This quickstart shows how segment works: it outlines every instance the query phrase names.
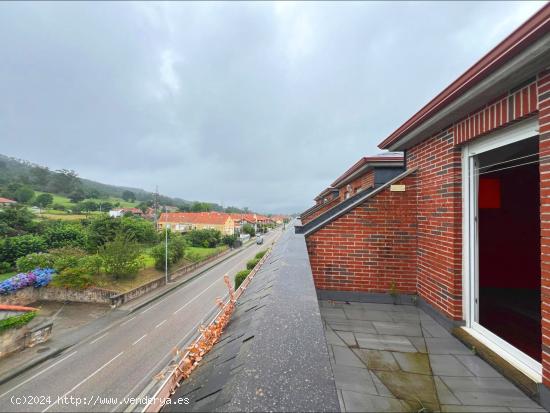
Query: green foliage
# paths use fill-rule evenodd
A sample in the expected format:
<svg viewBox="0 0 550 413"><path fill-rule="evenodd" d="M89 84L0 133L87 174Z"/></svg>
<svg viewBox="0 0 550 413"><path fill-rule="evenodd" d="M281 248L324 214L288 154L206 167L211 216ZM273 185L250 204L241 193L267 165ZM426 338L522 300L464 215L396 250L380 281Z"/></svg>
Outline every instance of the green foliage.
<svg viewBox="0 0 550 413"><path fill-rule="evenodd" d="M86 201L79 202L76 206L80 211L87 213L99 210L99 204L95 202L90 200L86 200Z"/></svg>
<svg viewBox="0 0 550 413"><path fill-rule="evenodd" d="M258 252L255 256L256 259L260 260L267 252L267 250L263 250L263 251Z"/></svg>
<svg viewBox="0 0 550 413"><path fill-rule="evenodd" d="M68 268L75 268L79 266L82 259L86 258L86 253L81 249L73 247L65 247L61 248L50 250L50 254L53 258L53 268L59 273Z"/></svg>
<svg viewBox="0 0 550 413"><path fill-rule="evenodd" d="M20 272L29 272L39 267L42 268L50 268L54 267L54 258L51 254L47 253L32 253L17 259L16 264L17 270Z"/></svg>
<svg viewBox="0 0 550 413"><path fill-rule="evenodd" d="M224 245L219 247L215 248L191 247L187 248L185 254L185 258L190 261L195 262L201 261L206 259L212 256L225 250L226 248Z"/></svg>
<svg viewBox="0 0 550 413"><path fill-rule="evenodd" d="M234 278L235 284L235 289L239 288L239 287L246 278L247 278L251 271L249 270L241 270L243 271L239 271L235 276L235 280Z"/></svg>
<svg viewBox="0 0 550 413"><path fill-rule="evenodd" d="M78 266L71 268L67 268L62 271L53 278L51 284L58 287L78 289L84 289L90 287L92 284L92 278L86 268Z"/></svg>
<svg viewBox="0 0 550 413"><path fill-rule="evenodd" d="M99 252L103 262L105 273L116 279L131 277L136 275L139 269L143 267L142 257L141 256L142 250L140 246L131 235L118 231L113 240L106 243L102 246Z"/></svg>
<svg viewBox="0 0 550 413"><path fill-rule="evenodd" d="M36 315L36 311L30 311L23 314L10 317L0 320L0 331L2 331L13 328L17 328L26 324L30 322Z"/></svg>
<svg viewBox="0 0 550 413"><path fill-rule="evenodd" d="M256 235L256 233L254 228L250 223L249 225L248 223L243 225L242 230L243 233L248 234L252 237Z"/></svg>
<svg viewBox="0 0 550 413"><path fill-rule="evenodd" d="M73 203L77 203L86 199L86 195L82 189L80 188L78 188L70 193L68 197Z"/></svg>
<svg viewBox="0 0 550 413"><path fill-rule="evenodd" d="M42 193L37 196L34 201L34 205L38 206L40 208L46 208L53 203L53 197L51 194L47 193Z"/></svg>
<svg viewBox="0 0 550 413"><path fill-rule="evenodd" d="M15 265L17 259L33 252L41 252L46 251L47 247L46 241L43 237L35 235L29 234L7 238L0 242L0 261L5 261Z"/></svg>
<svg viewBox="0 0 550 413"><path fill-rule="evenodd" d="M1 262L0 263L0 274L3 274L11 271L12 270L12 266L10 263L3 261Z"/></svg>
<svg viewBox="0 0 550 413"><path fill-rule="evenodd" d="M188 241L181 235L171 233L168 242L168 266L169 268L184 257L186 248L188 247ZM151 255L155 261L155 268L163 271L165 270L166 254L165 242L162 242L151 249Z"/></svg>
<svg viewBox="0 0 550 413"><path fill-rule="evenodd" d="M55 210L64 211L67 209L64 204L54 203L51 208Z"/></svg>
<svg viewBox="0 0 550 413"><path fill-rule="evenodd" d="M224 235L221 241L224 245L233 246L238 237L235 235Z"/></svg>
<svg viewBox="0 0 550 413"><path fill-rule="evenodd" d="M136 198L134 192L128 190L124 190L122 194L122 199L129 202L134 202Z"/></svg>
<svg viewBox="0 0 550 413"><path fill-rule="evenodd" d="M24 207L14 206L15 207L10 207L0 210L0 236L11 236L27 234L27 233L37 231L39 227L39 225L33 221L34 215Z"/></svg>
<svg viewBox="0 0 550 413"><path fill-rule="evenodd" d="M87 232L87 243L89 251L96 251L104 244L114 239L117 232L121 232L130 236L138 243L151 245L158 241L158 235L152 222L135 217L111 218L107 216L99 216L88 221Z"/></svg>
<svg viewBox="0 0 550 413"><path fill-rule="evenodd" d="M52 174L51 178L48 184L48 189L52 192L60 194L65 194L74 193L77 189L81 189L81 182L79 178L77 173L73 170L60 169L56 171ZM77 200L72 202L78 202Z"/></svg>
<svg viewBox="0 0 550 413"><path fill-rule="evenodd" d="M212 204L205 202L194 202L191 207L191 211L194 212L210 212L212 209Z"/></svg>
<svg viewBox="0 0 550 413"><path fill-rule="evenodd" d="M197 247L213 248L220 244L221 240L221 232L217 230L213 229L205 229L201 230L193 230L187 233L186 236L192 246Z"/></svg>
<svg viewBox="0 0 550 413"><path fill-rule="evenodd" d="M258 263L260 259L256 258L249 260L246 265L248 270L252 270Z"/></svg>
<svg viewBox="0 0 550 413"><path fill-rule="evenodd" d="M15 192L14 196L17 201L23 203L28 203L34 196L34 192L31 187L26 186L22 186Z"/></svg>
<svg viewBox="0 0 550 413"><path fill-rule="evenodd" d="M44 237L49 248L58 248L70 246L77 247L86 247L86 232L80 223L58 221L54 221L49 223L44 232Z"/></svg>

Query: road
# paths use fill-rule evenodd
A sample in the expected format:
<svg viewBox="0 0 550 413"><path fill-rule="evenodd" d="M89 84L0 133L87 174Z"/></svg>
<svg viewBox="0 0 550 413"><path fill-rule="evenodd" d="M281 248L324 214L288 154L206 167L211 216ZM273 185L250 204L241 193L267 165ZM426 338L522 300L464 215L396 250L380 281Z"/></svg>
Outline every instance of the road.
<svg viewBox="0 0 550 413"><path fill-rule="evenodd" d="M91 336L78 345L67 350L55 358L30 370L0 386L0 412L22 411L64 412L85 411L122 411L126 409L124 397L136 397L171 358L175 347L182 348L193 336L206 315L212 311L217 297L224 297L228 292L223 280L224 273L233 280L235 273L245 268L246 262L259 251L264 249L281 234L278 228L264 236L264 245L254 245L245 249L170 293L133 313L107 330Z"/></svg>

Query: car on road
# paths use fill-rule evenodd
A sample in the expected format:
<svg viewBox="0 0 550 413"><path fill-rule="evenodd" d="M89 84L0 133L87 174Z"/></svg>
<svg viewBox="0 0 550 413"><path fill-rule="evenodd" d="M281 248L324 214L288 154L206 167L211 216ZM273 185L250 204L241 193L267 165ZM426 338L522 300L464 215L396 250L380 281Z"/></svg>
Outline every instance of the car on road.
<svg viewBox="0 0 550 413"><path fill-rule="evenodd" d="M264 240L262 236L258 235L256 238L256 244L259 245L263 244Z"/></svg>

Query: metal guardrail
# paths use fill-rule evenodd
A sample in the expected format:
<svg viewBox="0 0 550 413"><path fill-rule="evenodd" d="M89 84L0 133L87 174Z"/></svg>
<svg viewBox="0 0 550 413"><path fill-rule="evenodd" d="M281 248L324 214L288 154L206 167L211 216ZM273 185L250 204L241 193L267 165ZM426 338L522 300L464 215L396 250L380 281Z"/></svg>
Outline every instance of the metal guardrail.
<svg viewBox="0 0 550 413"><path fill-rule="evenodd" d="M167 376L164 380L158 387L153 396L147 398L151 402L145 406L141 412L159 412L163 405L163 401L169 398L179 386L182 379L183 371L183 364L191 352L187 351L179 360L175 359L170 364L165 370L161 371L158 376L162 377ZM252 280L271 253L273 247L270 247L240 286L234 293L234 301L235 303L248 287ZM220 317L228 306L232 304L230 297L225 301L223 306L208 323L205 330L217 323ZM199 332L191 342L190 347L197 343L200 339L204 337L204 332Z"/></svg>

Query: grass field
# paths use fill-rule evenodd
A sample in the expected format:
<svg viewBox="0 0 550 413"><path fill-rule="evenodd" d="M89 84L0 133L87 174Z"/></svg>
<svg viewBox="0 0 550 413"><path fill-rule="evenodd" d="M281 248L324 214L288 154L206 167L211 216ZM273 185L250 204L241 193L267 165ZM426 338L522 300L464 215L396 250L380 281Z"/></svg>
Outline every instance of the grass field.
<svg viewBox="0 0 550 413"><path fill-rule="evenodd" d="M113 204L118 203L120 204L120 207L132 207L136 206L139 202L131 202L125 201L120 198L110 197L102 199L94 199L96 198L87 199L98 203L101 202L109 202ZM53 197L53 204L60 204L70 209L74 205L69 198L59 195L51 194ZM39 191L35 191L35 197L43 193Z"/></svg>
<svg viewBox="0 0 550 413"><path fill-rule="evenodd" d="M10 272L8 273L0 274L0 282L5 280L17 274L17 272Z"/></svg>
<svg viewBox="0 0 550 413"><path fill-rule="evenodd" d="M185 254L185 258L192 262L196 262L207 258L218 253L227 249L227 246L220 246L222 247L213 248L191 247L187 247Z"/></svg>

